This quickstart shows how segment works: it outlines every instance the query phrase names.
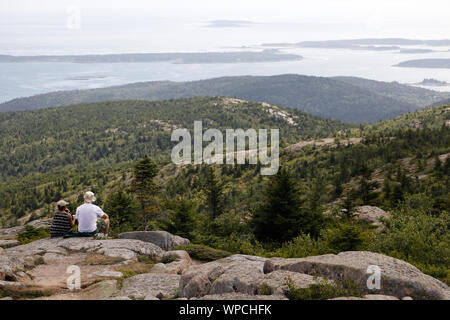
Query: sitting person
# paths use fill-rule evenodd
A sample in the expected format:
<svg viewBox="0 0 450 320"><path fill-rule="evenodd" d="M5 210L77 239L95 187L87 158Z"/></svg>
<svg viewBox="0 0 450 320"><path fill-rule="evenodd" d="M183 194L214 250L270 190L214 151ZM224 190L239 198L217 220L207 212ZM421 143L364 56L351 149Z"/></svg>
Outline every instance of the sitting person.
<svg viewBox="0 0 450 320"><path fill-rule="evenodd" d="M75 221L67 207L70 204L64 200L61 200L56 203L58 211L54 213L53 218L52 224L50 230L51 238L57 237L61 237L67 234L72 232L72 228L74 227Z"/></svg>
<svg viewBox="0 0 450 320"><path fill-rule="evenodd" d="M107 214L103 212L101 208L93 204L96 200L95 194L89 191L85 193L84 198L85 203L77 208L76 212L75 217L78 223L78 233L69 234L65 237L86 237L95 236L97 232L97 222L98 218L104 219L105 223L105 229L103 232L105 236L107 236L109 229L110 222Z"/></svg>

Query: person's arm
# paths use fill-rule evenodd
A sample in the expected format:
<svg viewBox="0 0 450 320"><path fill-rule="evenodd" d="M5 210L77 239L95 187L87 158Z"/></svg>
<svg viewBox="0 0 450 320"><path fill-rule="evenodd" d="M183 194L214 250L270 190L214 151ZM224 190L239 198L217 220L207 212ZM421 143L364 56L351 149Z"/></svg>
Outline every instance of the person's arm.
<svg viewBox="0 0 450 320"><path fill-rule="evenodd" d="M103 216L102 217L102 218L105 222L105 227L104 234L107 235L109 231L110 223L109 217L105 212Z"/></svg>
<svg viewBox="0 0 450 320"><path fill-rule="evenodd" d="M72 216L70 212L67 212L67 216L70 223L70 226L73 228L75 224L75 218L73 217Z"/></svg>

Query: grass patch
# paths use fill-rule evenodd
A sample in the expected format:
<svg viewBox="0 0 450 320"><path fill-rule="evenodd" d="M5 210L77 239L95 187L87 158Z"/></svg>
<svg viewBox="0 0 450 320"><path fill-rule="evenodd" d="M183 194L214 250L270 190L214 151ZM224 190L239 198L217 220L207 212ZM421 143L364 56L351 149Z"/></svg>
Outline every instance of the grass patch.
<svg viewBox="0 0 450 320"><path fill-rule="evenodd" d="M160 262L164 264L167 264L172 262L176 260L177 258L174 256L166 256L162 258Z"/></svg>
<svg viewBox="0 0 450 320"><path fill-rule="evenodd" d="M350 279L345 279L341 281L330 282L329 280L323 280L317 283L312 284L305 288L297 288L289 277L286 282L287 288L283 290L286 296L290 300L325 300L340 297L354 296L355 297L362 297L361 293L356 282Z"/></svg>
<svg viewBox="0 0 450 320"><path fill-rule="evenodd" d="M96 253L92 253L87 255L83 263L83 264L88 265L111 265L119 263L125 261L125 259L120 257L111 257Z"/></svg>
<svg viewBox="0 0 450 320"><path fill-rule="evenodd" d="M136 275L146 273L150 273L154 265L154 262L150 263L136 262L136 263L117 268L115 269L123 274L123 278L127 278L132 277Z"/></svg>
<svg viewBox="0 0 450 320"><path fill-rule="evenodd" d="M188 244L190 245L180 246L175 249L176 250L184 250L188 252L190 256L191 257L197 259L201 261L212 261L227 257L231 255L231 253L226 251L221 250L202 245Z"/></svg>
<svg viewBox="0 0 450 320"><path fill-rule="evenodd" d="M137 258L138 262L150 264L154 264L155 262L150 256L146 255L138 255Z"/></svg>
<svg viewBox="0 0 450 320"><path fill-rule="evenodd" d="M22 245L30 243L37 240L50 237L50 233L49 230L42 228L35 228L31 226L25 226L25 230L23 232L19 233L18 234L17 238L19 242L20 245Z"/></svg>
<svg viewBox="0 0 450 320"><path fill-rule="evenodd" d="M263 283L260 288L259 288L257 293L260 295L272 295L274 291L272 287L265 283Z"/></svg>
<svg viewBox="0 0 450 320"><path fill-rule="evenodd" d="M33 299L46 296L51 296L54 292L50 290L44 290L37 288L32 288L1 288L0 291L0 298L6 297L10 297L15 300L26 299Z"/></svg>

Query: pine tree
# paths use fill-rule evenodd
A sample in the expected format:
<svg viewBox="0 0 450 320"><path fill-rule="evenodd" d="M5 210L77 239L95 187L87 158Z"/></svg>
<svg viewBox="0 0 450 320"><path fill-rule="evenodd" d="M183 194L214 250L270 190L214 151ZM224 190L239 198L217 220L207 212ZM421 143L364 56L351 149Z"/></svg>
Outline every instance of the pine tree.
<svg viewBox="0 0 450 320"><path fill-rule="evenodd" d="M169 222L167 228L169 232L176 234L183 237L190 238L192 237L192 232L194 231L196 222L193 202L186 199L180 199L174 211L174 213Z"/></svg>
<svg viewBox="0 0 450 320"><path fill-rule="evenodd" d="M211 218L214 219L220 215L223 211L223 203L224 205L223 196L223 185L217 176L217 175L213 166L206 166L206 182L204 191L206 195L206 205L208 209Z"/></svg>
<svg viewBox="0 0 450 320"><path fill-rule="evenodd" d="M139 207L134 201L133 197L122 190L111 194L107 199L105 206L105 210L108 214L110 218L111 224L111 230L115 233L125 232L128 231L132 231L136 223L137 214L139 211Z"/></svg>
<svg viewBox="0 0 450 320"><path fill-rule="evenodd" d="M135 194L140 203L142 223L145 230L147 227L147 222L157 211L156 201L155 197L159 191L159 185L154 180L158 172L155 162L147 156L146 156L136 164L134 168L134 177L132 182L131 189Z"/></svg>
<svg viewBox="0 0 450 320"><path fill-rule="evenodd" d="M254 229L254 233L258 240L265 242L273 241L278 242L288 241L302 233L309 234L316 236L320 225L322 221L321 215L315 214L308 210L302 208L303 202L299 194L298 187L293 178L286 169L282 168L279 172L270 179L265 191L265 199L263 204L254 212L251 223Z"/></svg>
<svg viewBox="0 0 450 320"><path fill-rule="evenodd" d="M364 205L366 205L370 203L370 201L377 197L377 194L373 192L376 190L378 186L378 182L372 182L367 179L366 176L363 176L360 181L359 195Z"/></svg>

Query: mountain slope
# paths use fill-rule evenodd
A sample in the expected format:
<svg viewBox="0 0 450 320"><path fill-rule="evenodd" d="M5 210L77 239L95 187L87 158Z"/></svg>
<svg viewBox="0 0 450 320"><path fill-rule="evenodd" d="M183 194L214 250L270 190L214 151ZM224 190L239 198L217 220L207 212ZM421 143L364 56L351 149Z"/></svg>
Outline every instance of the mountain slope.
<svg viewBox="0 0 450 320"><path fill-rule="evenodd" d="M421 128L434 129L438 129L444 125L446 126L450 126L450 104L440 106L430 107L423 110L413 112L391 119L374 124L367 127L368 131L384 132L391 131L409 129L417 129Z"/></svg>
<svg viewBox="0 0 450 320"><path fill-rule="evenodd" d="M225 77L198 81L184 82L146 82L106 88L55 92L24 98L15 99L0 105L0 111L11 111L37 109L89 102L124 100L147 100L151 101L198 96L228 96L298 109L305 112L328 118L354 122L372 122L397 116L418 109L418 106L425 106L444 99L448 96L418 88L412 88L396 84L387 84L379 85L375 90L369 89L367 85L362 85L362 80L351 83L347 80L297 75L281 75L277 76L253 76ZM397 99L397 95L404 97L417 89L413 99ZM397 92L406 90L408 94L397 94Z"/></svg>
<svg viewBox="0 0 450 320"><path fill-rule="evenodd" d="M125 101L82 104L65 107L10 113L0 113L0 151L1 175L3 180L38 172L42 173L57 169L72 167L86 168L137 160L147 154L161 159L169 157L171 148L176 144L170 141L171 131L176 128L193 128L194 121L202 120L204 129L209 128L223 129L230 128L238 129L279 128L281 143L286 144L309 138L328 136L339 130L345 130L353 126L338 121L316 117L294 110L289 110L265 104L221 97L198 97L194 98L153 102L145 101Z"/></svg>
<svg viewBox="0 0 450 320"><path fill-rule="evenodd" d="M344 77L335 77L334 79L348 83L381 95L387 97L400 101L414 105L421 108L435 103L442 100L446 97L450 98L450 93L440 92L412 86L401 84L397 82L384 82L378 81L355 77Z"/></svg>

